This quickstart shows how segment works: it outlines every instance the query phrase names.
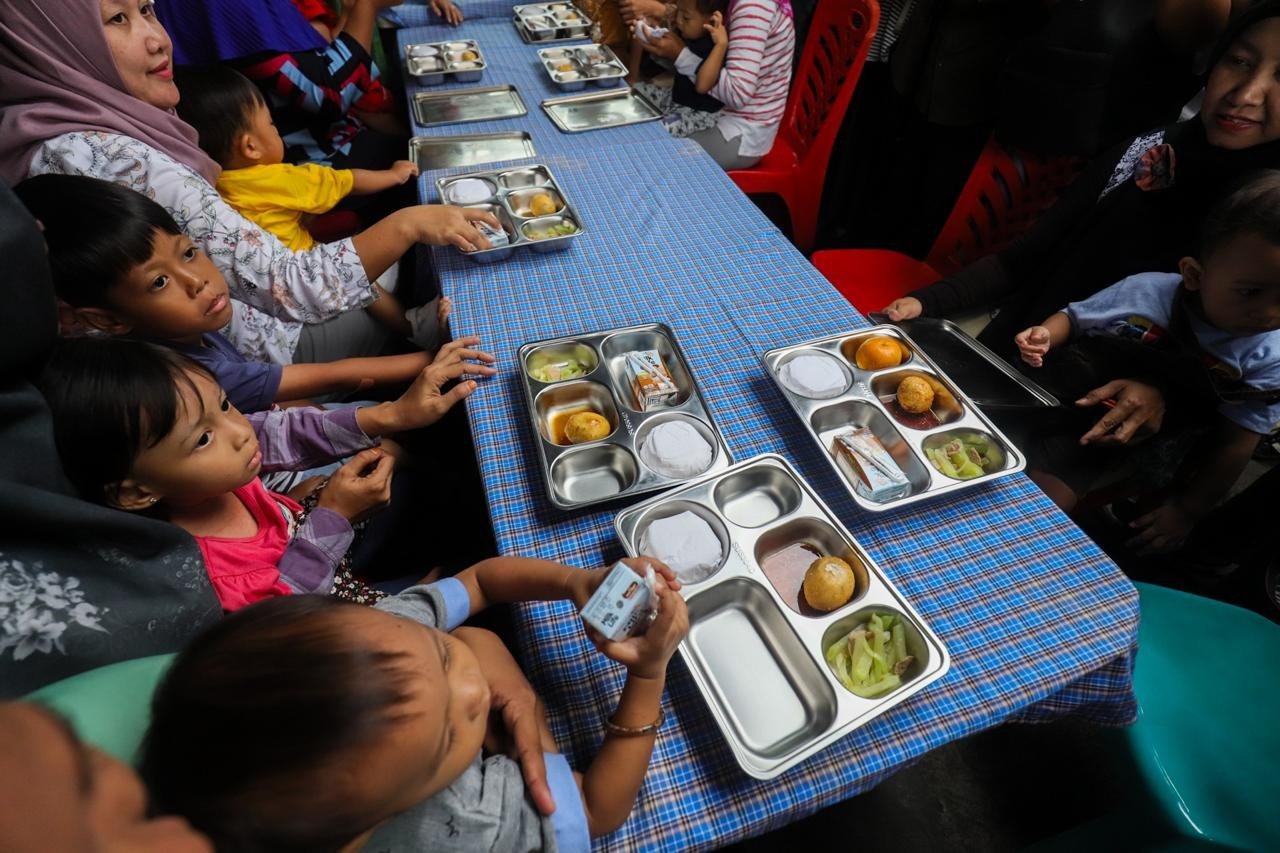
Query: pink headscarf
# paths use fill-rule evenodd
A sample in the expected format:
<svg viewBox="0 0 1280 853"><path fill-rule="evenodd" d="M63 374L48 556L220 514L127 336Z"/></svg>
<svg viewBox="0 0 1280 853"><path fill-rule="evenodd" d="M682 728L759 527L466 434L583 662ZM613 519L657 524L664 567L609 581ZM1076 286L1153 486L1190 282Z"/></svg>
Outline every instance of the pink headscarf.
<svg viewBox="0 0 1280 853"><path fill-rule="evenodd" d="M27 177L36 146L67 132L93 130L124 135L147 144L196 170L212 183L221 170L197 145L197 132L170 110L166 111L141 101L126 91L109 50L103 28L98 0L0 0L0 178L13 185Z"/></svg>

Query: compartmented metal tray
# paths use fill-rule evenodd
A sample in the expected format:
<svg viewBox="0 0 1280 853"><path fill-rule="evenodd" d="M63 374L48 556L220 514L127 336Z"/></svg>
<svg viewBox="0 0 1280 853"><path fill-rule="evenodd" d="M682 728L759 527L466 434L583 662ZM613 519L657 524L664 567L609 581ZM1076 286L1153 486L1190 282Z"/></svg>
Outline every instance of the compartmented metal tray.
<svg viewBox="0 0 1280 853"><path fill-rule="evenodd" d="M642 449L652 430L661 424L674 421L690 425L712 449L712 461L704 473L722 470L732 463L730 452L704 401L683 352L669 326L657 323L531 342L521 347L518 354L527 405L550 502L561 508L575 508L668 488L691 478L664 475L642 460ZM660 354L679 392L671 404L642 412L632 394L626 362L626 353L654 349ZM607 418L611 432L603 439L574 445L557 442L559 425L571 414L590 409ZM556 381L541 381L534 372L568 361L580 364L583 373Z"/></svg>
<svg viewBox="0 0 1280 853"><path fill-rule="evenodd" d="M513 6L513 22L522 39L527 43L549 43L589 38L594 21L572 2L552 2L520 5Z"/></svg>
<svg viewBox="0 0 1280 853"><path fill-rule="evenodd" d="M459 83L475 82L481 79L486 65L483 55L476 40L460 39L455 41L411 44L405 46L406 73L416 78L420 85L436 85L448 80Z"/></svg>
<svg viewBox="0 0 1280 853"><path fill-rule="evenodd" d="M575 238L585 231L582 219L568 202L561 186L545 165L533 164L525 166L448 176L436 179L437 192L443 203L488 210L499 220L508 239L507 245L471 252L462 252L463 256L478 263L490 263L506 259L514 252L525 248L544 253L567 249ZM530 206L537 196L545 196L555 208L553 212L542 214L533 213ZM574 229L571 233L540 237L534 236L539 232Z"/></svg>
<svg viewBox="0 0 1280 853"><path fill-rule="evenodd" d="M482 134L468 134L444 137L412 137L409 142L409 159L417 164L421 171L443 168L471 166L494 162L532 158L537 154L529 132L501 132Z"/></svg>
<svg viewBox="0 0 1280 853"><path fill-rule="evenodd" d="M881 511L970 488L1024 470L1026 458L907 334L889 324L835 335L769 351L762 356L766 368L857 503L866 510ZM868 427L908 478L910 490L905 496L883 502L873 501L855 488L856 475L832 449L835 435L856 427ZM950 478L928 460L926 450L937 449L963 434L980 434L997 451L981 476L964 480ZM832 358L844 376L845 389L821 398L808 397L787 387L778 372L789 360L804 353ZM945 393L938 393L930 413L938 425L914 427L902 418L910 418L894 401L899 381L913 374L940 383ZM854 359L860 344L873 337L894 339L907 355L899 365L875 370L859 370Z"/></svg>
<svg viewBox="0 0 1280 853"><path fill-rule="evenodd" d="M738 763L747 774L759 779L772 778L924 689L946 673L951 663L945 646L849 532L783 457L766 453L623 510L615 519L615 530L628 556L641 556L641 541L650 523L687 510L708 522L721 542L721 564L709 577L684 583L681 593L688 603L691 630L679 649ZM903 618L908 652L916 659L902 676L903 684L882 696L867 700L843 687L824 659L825 649L869 618L872 612L891 612ZM808 607L801 591L804 570L794 560L770 559L798 545L824 556L839 556L855 569L855 589L850 602L826 614Z"/></svg>
<svg viewBox="0 0 1280 853"><path fill-rule="evenodd" d="M415 118L418 125L427 127L523 116L528 112L515 86L509 85L456 89L438 92L418 92L413 97Z"/></svg>
<svg viewBox="0 0 1280 853"><path fill-rule="evenodd" d="M567 96L544 100L541 105L551 119L561 130L571 133L635 124L660 118L663 113L637 90L627 87L610 91Z"/></svg>
<svg viewBox="0 0 1280 853"><path fill-rule="evenodd" d="M579 47L562 47L538 49L538 58L554 84L564 92L581 90L590 82L601 88L613 87L621 84L628 71L612 49L604 45L588 45Z"/></svg>
<svg viewBox="0 0 1280 853"><path fill-rule="evenodd" d="M893 324L908 334L936 365L947 373L967 396L980 407L1061 407L1061 402L1050 392L1040 386L963 330L960 326L946 319L922 317ZM886 314L874 313L868 316L875 323L890 323Z"/></svg>

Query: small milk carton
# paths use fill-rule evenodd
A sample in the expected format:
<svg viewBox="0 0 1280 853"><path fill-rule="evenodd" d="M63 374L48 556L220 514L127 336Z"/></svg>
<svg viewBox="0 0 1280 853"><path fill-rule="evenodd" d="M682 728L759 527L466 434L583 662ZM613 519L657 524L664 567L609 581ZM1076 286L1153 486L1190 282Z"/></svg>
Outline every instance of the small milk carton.
<svg viewBox="0 0 1280 853"><path fill-rule="evenodd" d="M621 640L634 635L644 633L648 626L650 613L655 612L657 601L653 568L647 568L643 577L621 561L614 564L606 578L591 597L581 611L581 616L586 623L610 641Z"/></svg>

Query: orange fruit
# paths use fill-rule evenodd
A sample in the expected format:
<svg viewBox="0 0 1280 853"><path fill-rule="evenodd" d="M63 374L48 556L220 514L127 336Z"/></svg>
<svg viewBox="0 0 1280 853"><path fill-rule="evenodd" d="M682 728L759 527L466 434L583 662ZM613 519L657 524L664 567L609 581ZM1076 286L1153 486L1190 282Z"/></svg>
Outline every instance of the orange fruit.
<svg viewBox="0 0 1280 853"><path fill-rule="evenodd" d="M904 356L903 350L896 340L882 336L875 336L868 339L861 344L855 354L855 362L858 368L864 370L876 370L896 366L902 363Z"/></svg>

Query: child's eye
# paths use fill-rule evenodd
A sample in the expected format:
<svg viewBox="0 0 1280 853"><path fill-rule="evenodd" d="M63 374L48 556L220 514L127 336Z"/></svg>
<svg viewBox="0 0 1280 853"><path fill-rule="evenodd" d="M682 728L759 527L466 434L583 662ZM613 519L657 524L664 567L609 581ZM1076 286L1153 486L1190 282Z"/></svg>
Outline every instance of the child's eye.
<svg viewBox="0 0 1280 853"><path fill-rule="evenodd" d="M169 280L168 276L161 275L152 280L150 286L152 290L160 290L167 286Z"/></svg>
<svg viewBox="0 0 1280 853"><path fill-rule="evenodd" d="M1261 293L1260 288L1238 288L1236 292L1240 296L1244 298L1251 298Z"/></svg>
<svg viewBox="0 0 1280 853"><path fill-rule="evenodd" d="M220 410L225 413L230 411L232 407L230 402L228 398L223 397L220 403Z"/></svg>
<svg viewBox="0 0 1280 853"><path fill-rule="evenodd" d="M208 446L212 440L212 431L204 431L198 439L194 446L198 449Z"/></svg>
<svg viewBox="0 0 1280 853"><path fill-rule="evenodd" d="M1236 54L1229 57L1229 62L1234 65L1241 67L1249 67L1251 64L1249 58L1243 55Z"/></svg>
<svg viewBox="0 0 1280 853"><path fill-rule="evenodd" d="M183 254L183 258L188 261L193 260L197 257L199 250L193 245L186 249Z"/></svg>

